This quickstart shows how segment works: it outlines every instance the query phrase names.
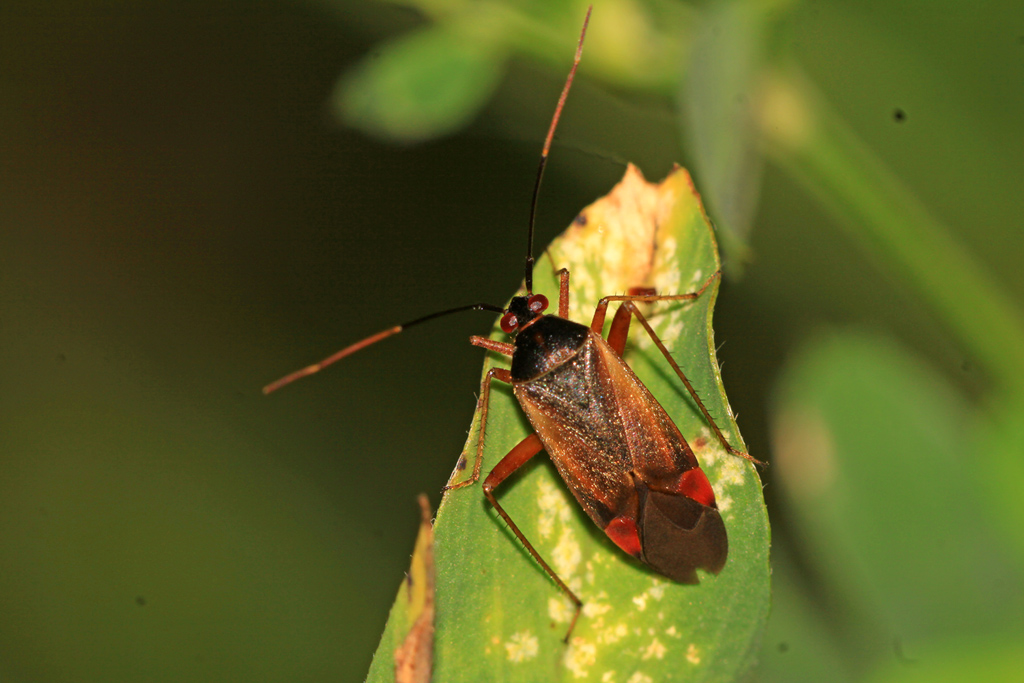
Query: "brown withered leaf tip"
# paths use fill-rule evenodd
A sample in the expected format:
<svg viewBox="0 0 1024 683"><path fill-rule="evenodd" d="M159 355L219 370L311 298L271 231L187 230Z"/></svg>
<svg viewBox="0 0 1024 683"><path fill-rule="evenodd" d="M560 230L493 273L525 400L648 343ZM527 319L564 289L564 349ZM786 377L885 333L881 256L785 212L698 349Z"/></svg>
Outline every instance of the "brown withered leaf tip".
<svg viewBox="0 0 1024 683"><path fill-rule="evenodd" d="M433 534L431 522L432 514L427 497L422 494L417 498L421 509L421 522L406 587L406 598L408 602L408 613L413 622L405 638L394 654L396 683L430 683L433 668L435 596L435 573L433 557Z"/></svg>

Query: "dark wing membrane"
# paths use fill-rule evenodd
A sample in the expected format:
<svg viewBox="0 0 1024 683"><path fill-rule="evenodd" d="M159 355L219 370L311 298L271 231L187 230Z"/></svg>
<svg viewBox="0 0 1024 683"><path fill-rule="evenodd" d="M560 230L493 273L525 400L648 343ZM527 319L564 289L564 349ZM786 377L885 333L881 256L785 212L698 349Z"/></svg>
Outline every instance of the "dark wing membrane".
<svg viewBox="0 0 1024 683"><path fill-rule="evenodd" d="M515 394L564 481L585 511L603 529L614 516L625 513L635 519L638 511L637 497L631 474L634 464L630 452L630 441L626 436L612 380L607 371L603 353L598 350L597 343L605 343L592 332L574 357L554 370L528 382L514 384Z"/></svg>

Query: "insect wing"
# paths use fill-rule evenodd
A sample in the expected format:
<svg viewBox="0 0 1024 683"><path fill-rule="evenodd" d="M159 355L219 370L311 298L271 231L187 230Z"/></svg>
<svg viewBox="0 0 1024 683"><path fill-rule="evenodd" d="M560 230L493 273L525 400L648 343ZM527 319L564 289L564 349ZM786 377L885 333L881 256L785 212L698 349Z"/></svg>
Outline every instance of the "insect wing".
<svg viewBox="0 0 1024 683"><path fill-rule="evenodd" d="M597 336L591 333L575 355L559 367L537 378L514 386L515 395L564 481L584 510L599 527L604 528L619 514L637 514L638 502L630 474L631 461L621 419L614 403L614 392L595 343Z"/></svg>
<svg viewBox="0 0 1024 683"><path fill-rule="evenodd" d="M645 562L664 575L683 583L697 583L696 567L716 573L726 564L727 543L724 525L715 507L713 492L688 444L660 405L630 369L602 338L592 333L573 359L542 377L516 385L515 394L568 487L587 514L624 551Z"/></svg>
<svg viewBox="0 0 1024 683"><path fill-rule="evenodd" d="M614 400L628 445L634 483L639 499L639 515L635 518L641 542L642 560L664 575L683 583L699 583L695 569L700 568L716 574L725 566L728 550L726 530L716 505L713 490L688 443L664 409L629 367L604 340L598 338L595 346L601 358L601 365L615 394Z"/></svg>

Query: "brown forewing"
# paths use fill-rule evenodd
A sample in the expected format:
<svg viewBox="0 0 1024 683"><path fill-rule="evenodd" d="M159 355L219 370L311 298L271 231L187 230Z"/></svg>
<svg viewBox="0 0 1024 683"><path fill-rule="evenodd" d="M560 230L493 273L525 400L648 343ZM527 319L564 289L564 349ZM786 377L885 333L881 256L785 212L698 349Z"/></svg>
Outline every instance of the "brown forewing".
<svg viewBox="0 0 1024 683"><path fill-rule="evenodd" d="M592 332L574 357L556 369L538 378L514 385L514 392L553 462L572 493L589 516L603 529L614 516L624 514L636 520L638 502L634 474L654 489L671 489L681 473L698 466L692 451L664 410L626 364L598 334Z"/></svg>
<svg viewBox="0 0 1024 683"><path fill-rule="evenodd" d="M700 466L689 445L665 410L619 355L601 338L597 337L596 347L607 375L609 384L615 395L615 402L624 430L634 471L651 489L674 491L682 473Z"/></svg>

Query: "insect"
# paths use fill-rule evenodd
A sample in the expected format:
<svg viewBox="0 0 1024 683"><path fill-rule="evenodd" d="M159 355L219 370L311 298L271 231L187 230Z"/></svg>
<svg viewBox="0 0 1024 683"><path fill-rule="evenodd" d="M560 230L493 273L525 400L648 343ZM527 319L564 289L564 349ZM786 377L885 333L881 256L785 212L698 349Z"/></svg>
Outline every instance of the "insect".
<svg viewBox="0 0 1024 683"><path fill-rule="evenodd" d="M480 427L472 476L446 488L450 491L471 485L480 480L492 381L508 383L535 431L506 454L483 480L483 494L537 562L576 607L565 640L570 637L582 608L582 601L542 557L497 500L494 491L505 479L544 449L580 506L620 549L669 578L682 583L698 584L697 568L716 574L727 564L728 538L712 487L689 444L663 408L622 358L633 318L639 322L684 385L718 440L729 453L758 462L730 445L683 372L637 305L644 302L691 301L700 297L720 276L716 271L694 292L664 295L648 288L633 288L626 294L601 298L589 326L569 320L570 272L560 269L557 314L546 314L549 299L533 290L533 237L539 190L555 129L578 67L590 14L588 10L572 65L545 139L531 204L523 295L514 296L507 307L478 303L434 313L382 331L346 347L322 361L285 376L264 388L266 394L417 324L467 309L501 313L500 328L513 339L510 343L473 335L471 344L511 358L510 368L490 368L483 378L478 403ZM606 339L602 334L610 304L619 302Z"/></svg>

